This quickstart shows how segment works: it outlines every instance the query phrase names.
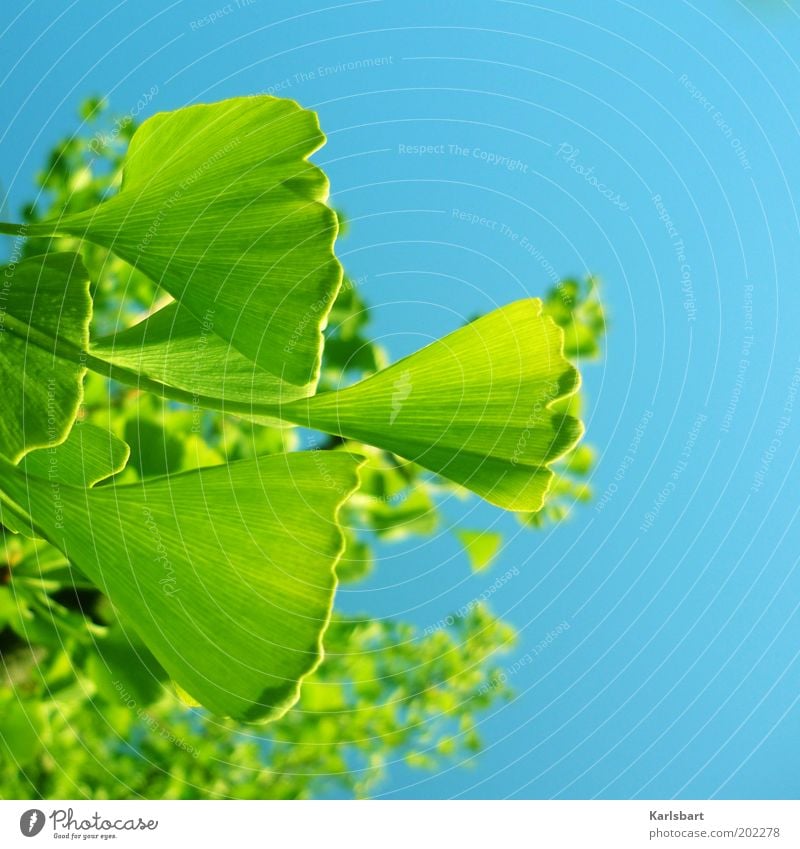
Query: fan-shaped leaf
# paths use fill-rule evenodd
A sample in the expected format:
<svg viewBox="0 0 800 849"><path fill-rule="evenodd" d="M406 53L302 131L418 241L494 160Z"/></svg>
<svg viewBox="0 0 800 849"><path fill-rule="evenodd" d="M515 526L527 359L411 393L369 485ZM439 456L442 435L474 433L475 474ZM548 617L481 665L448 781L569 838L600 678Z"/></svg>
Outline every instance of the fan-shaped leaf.
<svg viewBox="0 0 800 849"><path fill-rule="evenodd" d="M60 550L108 596L180 687L212 711L244 720L271 719L281 715L297 698L301 679L316 667L321 657L321 638L329 620L335 584L334 567L343 549L343 537L336 520L339 507L356 486L358 460L341 452L312 452L276 455L162 478L135 485L113 485L88 489L62 485L55 495L48 480L26 476L21 470L0 459L0 487L15 504L21 520L26 514L32 527Z"/></svg>
<svg viewBox="0 0 800 849"><path fill-rule="evenodd" d="M335 213L325 204L329 185L324 173L306 159L325 142L315 113L301 109L295 102L263 95L189 107L151 117L134 133L125 161L120 193L91 210L28 226L31 236L61 234L82 237L111 250L165 288L197 319L262 369L310 394L319 376L322 326L341 282L341 269L332 251L338 225Z"/></svg>
<svg viewBox="0 0 800 849"><path fill-rule="evenodd" d="M568 451L582 435L582 425L576 418L554 411L552 403L576 391L580 375L563 356L563 331L548 317L543 315L539 299L528 299L498 309L350 388L321 394L282 406L282 414L290 420L372 444L414 461L470 489L496 505L518 511L540 510L553 475L547 465Z"/></svg>
<svg viewBox="0 0 800 849"><path fill-rule="evenodd" d="M175 397L174 388L183 393L183 400L196 406L216 408L274 425L276 420L253 410L254 406L293 400L308 395L309 385L296 386L263 369L242 354L213 330L213 322L200 320L177 302L173 302L134 326L112 336L100 338L92 344L91 353L99 359L162 385L164 395Z"/></svg>
<svg viewBox="0 0 800 849"><path fill-rule="evenodd" d="M26 456L19 465L28 474L62 484L89 487L116 474L124 468L130 454L129 446L109 431L87 422L77 421L65 441L58 446L33 451Z"/></svg>
<svg viewBox="0 0 800 849"><path fill-rule="evenodd" d="M0 269L0 399L2 406L0 417L0 453L14 462L31 450L45 446L55 446L65 439L75 418L82 396L82 381L86 368L79 353L87 347L91 305L88 276L79 257L71 253L54 253L44 256L37 256Z"/></svg>

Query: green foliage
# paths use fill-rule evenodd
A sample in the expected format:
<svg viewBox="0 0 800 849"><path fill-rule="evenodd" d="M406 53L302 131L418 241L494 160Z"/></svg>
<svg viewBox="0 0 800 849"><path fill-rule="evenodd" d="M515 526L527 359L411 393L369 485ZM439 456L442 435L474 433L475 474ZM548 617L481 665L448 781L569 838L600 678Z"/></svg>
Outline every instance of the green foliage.
<svg viewBox="0 0 800 849"><path fill-rule="evenodd" d="M67 253L47 255L23 260L17 265L0 268L0 279L4 280L0 318L0 383L2 387L3 413L0 417L0 454L15 462L30 450L64 441L75 418L82 396L82 379L86 370L80 359L80 352L87 347L91 309L88 278L79 257Z"/></svg>
<svg viewBox="0 0 800 849"><path fill-rule="evenodd" d="M239 98L155 115L134 134L124 162L121 190L114 197L84 212L69 213L27 225L30 236L73 235L109 249L163 287L195 318L196 341L200 339L203 321L212 324L216 334L256 366L306 394L313 392L317 380L322 342L320 328L341 282L341 269L332 251L337 229L335 213L324 203L328 193L327 177L306 159L325 142L315 113L300 108L294 101L265 97ZM162 322L148 331L162 342L168 341L170 324ZM214 362L224 373L224 356ZM311 311L316 302L321 304L314 316Z"/></svg>
<svg viewBox="0 0 800 849"><path fill-rule="evenodd" d="M329 620L335 585L334 566L344 544L336 518L340 505L357 486L356 462L350 455L330 452L322 459L307 451L263 457L133 484L84 489L61 484L54 499L53 480L27 475L0 457L0 486L30 519L30 531L54 544L77 568L107 594L179 686L215 713L245 720L279 717L297 700L301 679L316 667L321 657L321 636Z"/></svg>
<svg viewBox="0 0 800 849"><path fill-rule="evenodd" d="M142 659L128 649L125 678L105 661L113 659L107 646L98 652L71 644L69 654L59 650L17 686L15 693L0 691L0 711L4 717L0 745L11 749L0 761L0 785L6 798L232 798L293 799L336 795L364 797L375 791L391 762L403 759L430 770L446 760L468 764L480 746L479 713L492 702L510 696L506 686L480 693L480 683L501 673L495 657L513 642L513 632L479 606L451 628L422 639L407 625L363 619L334 619L328 634L326 664L306 681L299 704L266 733L179 707L168 691L159 688L155 698L136 681L152 687L155 679L149 675L131 675L130 667L143 669Z"/></svg>
<svg viewBox="0 0 800 849"><path fill-rule="evenodd" d="M282 409L283 416L295 422L363 441L408 458L475 492L506 510L535 511L541 508L553 475L546 465L571 449L583 433L579 420L555 411L553 405L578 389L579 374L562 355L563 334L549 317L543 316L539 300L525 300L500 308L353 386L287 404Z"/></svg>
<svg viewBox="0 0 800 849"><path fill-rule="evenodd" d="M20 750L0 770L4 796L293 798L328 794L369 795L389 762L401 758L418 767L434 766L441 758L462 760L477 750L479 712L507 691L481 685L495 676L492 657L512 642L513 633L482 607L456 622L453 630L418 636L404 623L334 619L325 639L326 663L306 678L298 705L263 731L186 708L176 697L163 666L188 687L178 657L191 629L214 634L238 656L242 644L220 624L223 608L215 604L213 620L204 623L201 594L219 568L237 570L245 561L230 543L217 545L218 560L205 558L223 515L222 531L245 539L252 523L263 545L274 533L260 517L235 515L240 508L210 517L204 506L192 516L186 497L161 510L156 522L163 546L162 518L169 529L168 551L202 579L193 591L194 614L177 626L177 641L152 653L139 636L136 606L125 585L132 565L118 562L130 535L147 545L140 516L131 523L130 506L185 486L200 504L207 474L221 484L226 468L262 469L267 457L299 447L296 429L277 425L280 408L253 399L290 399L309 390L272 374L228 343L216 324L160 290L152 278L101 246L71 237L32 236L55 231L30 225L81 213L117 194L125 145L136 129L131 121L115 121L113 133L101 132L105 106L98 102L85 108L96 135L61 142L39 178L40 203L23 211L29 232L23 255L79 250L91 278L93 340L79 361L88 367L78 419L65 443L49 438L14 469L4 464L5 480L33 480L32 491L5 500L3 522L24 531L49 521L37 481L50 476L80 515L75 499L102 506L61 530L64 539L81 532L72 525L102 517L110 571L90 556L76 566L72 540L65 543L72 561L47 541L5 534L5 557L0 556L0 636L7 681L0 694L4 741ZM337 438L312 437L310 460L320 470L358 453L366 457L360 491L343 508L339 525L346 545L336 570L340 581L359 581L374 566L370 540L428 534L441 525L439 495L464 491L387 451ZM368 312L358 294L358 281L346 279L335 301L315 301L306 327L312 336L329 310L319 389L332 392L384 369L387 355L367 337ZM584 445L567 452L541 511L519 516L547 520L551 503L572 502ZM543 310L561 325L591 323L595 340L603 333L584 305L587 291L582 288L565 314L554 290L543 298ZM490 562L496 535L467 530L463 540L473 565ZM579 394L552 403L554 415L579 415ZM242 716L248 711L230 692L214 708ZM275 693L260 706L275 715L288 705ZM160 625L174 611L162 583ZM320 471L312 503L315 509L329 472ZM318 650L318 636L304 653L311 667ZM193 688L208 704L213 684ZM261 490L256 503L269 512L270 495ZM302 520L292 532L301 541L308 527ZM185 542L184 525L191 530L188 552L171 535ZM170 577L150 569L150 584ZM121 494L127 512L121 512L112 493ZM262 700L242 687L251 706ZM218 469L174 476L207 465ZM113 607L97 587L110 588ZM225 670L224 683L243 680ZM259 634L272 620L260 615ZM298 679L305 672L296 667L288 677ZM168 474L169 485L153 479Z"/></svg>
<svg viewBox="0 0 800 849"><path fill-rule="evenodd" d="M495 532L467 529L457 530L456 535L464 547L469 558L472 571L479 572L487 570L499 552L503 540L501 534Z"/></svg>

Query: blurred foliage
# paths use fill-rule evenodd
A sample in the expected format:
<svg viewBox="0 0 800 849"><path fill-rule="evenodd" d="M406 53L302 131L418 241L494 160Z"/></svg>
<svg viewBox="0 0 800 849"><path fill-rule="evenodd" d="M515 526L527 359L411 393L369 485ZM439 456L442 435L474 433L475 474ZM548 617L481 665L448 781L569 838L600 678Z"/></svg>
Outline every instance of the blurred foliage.
<svg viewBox="0 0 800 849"><path fill-rule="evenodd" d="M335 617L326 637L326 661L304 686L300 702L285 718L262 729L220 721L181 702L154 659L119 621L109 602L50 545L0 531L0 650L3 662L0 690L0 795L6 798L300 798L336 795L364 797L374 793L390 764L401 761L418 768L434 768L444 760L467 764L481 746L478 730L481 712L510 695L508 688L480 686L498 676L498 657L513 645L515 633L480 604L442 629L420 634L403 622ZM266 427L161 399L88 372L81 418L110 429L131 445L131 461L115 479L127 481L301 447L324 450L347 449L341 438L305 435L295 428ZM460 489L387 452L358 445L367 458L360 489L346 510L347 546L337 572L342 583L361 581L374 565L373 542L431 535L444 523L439 506L442 495L464 495ZM114 118L96 97L81 105L81 132L56 145L37 177L38 195L22 212L27 223L90 207L119 189L123 154L137 124L130 117ZM93 334L106 334L131 325L166 302L151 280L102 248L84 243L80 247L93 281ZM320 388L350 383L387 365L387 353L365 334L370 315L358 291L360 282L347 277L329 318ZM567 356L580 360L599 357L605 324L596 280L564 280L544 296L545 310L565 329ZM536 528L565 519L575 503L591 498L586 480L594 464L594 450L583 443L558 463L559 474L544 510L523 519ZM474 570L488 569L503 544L497 533L455 529ZM27 240L23 255L79 248L76 239ZM580 392L564 404L575 414L583 403Z"/></svg>
<svg viewBox="0 0 800 849"><path fill-rule="evenodd" d="M511 645L515 633L478 606L451 627L420 639L412 627L401 623L335 618L326 636L327 662L304 685L300 702L283 720L261 729L213 719L204 711L185 708L165 686L144 647L121 638L113 623L105 625L102 637L67 629L60 615L53 616L49 634L42 615L35 634L28 632L29 643L5 655L6 683L0 691L0 713L3 717L0 751L0 787L5 798L245 798L288 799L343 795L365 797L375 790L391 763L405 761L417 767L434 768L445 758L466 762L479 750L478 713L497 700L509 697L505 687L481 693L481 682L500 673L492 659L500 649ZM5 586L0 601L6 614L14 608Z"/></svg>

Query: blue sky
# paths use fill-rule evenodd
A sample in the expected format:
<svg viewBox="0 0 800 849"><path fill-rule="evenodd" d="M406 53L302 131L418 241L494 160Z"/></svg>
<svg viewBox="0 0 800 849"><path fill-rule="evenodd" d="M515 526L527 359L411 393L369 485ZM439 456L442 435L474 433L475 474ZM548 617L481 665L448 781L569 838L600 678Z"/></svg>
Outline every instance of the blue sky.
<svg viewBox="0 0 800 849"><path fill-rule="evenodd" d="M797 448L800 429L800 296L795 279L800 240L797 208L800 26L796 7L778 2L511 2L436 3L396 0L322 4L297 1L59 3L5 1L0 174L12 210L30 196L33 176L53 142L76 129L76 106L88 93L104 94L118 113L134 112L144 94L156 92L140 116L241 94L273 92L318 110L329 144L315 157L332 179L332 201L349 215L351 226L339 254L374 311L373 332L396 358L459 326L467 316L547 289L555 276L598 274L610 325L605 359L585 368L588 438L600 454L592 484L601 498L556 529L534 534L500 511L476 501L448 510L451 519L502 530L507 540L492 573L472 577L458 541L449 532L391 547L368 584L340 593L340 608L401 617L428 627L481 592L513 566L520 572L492 596L493 609L521 630L520 649L506 661L519 697L487 717L480 728L488 746L474 767L424 775L396 766L385 791L393 797L646 798L798 798L800 741L800 599ZM568 624L531 663L517 664L562 623Z"/></svg>

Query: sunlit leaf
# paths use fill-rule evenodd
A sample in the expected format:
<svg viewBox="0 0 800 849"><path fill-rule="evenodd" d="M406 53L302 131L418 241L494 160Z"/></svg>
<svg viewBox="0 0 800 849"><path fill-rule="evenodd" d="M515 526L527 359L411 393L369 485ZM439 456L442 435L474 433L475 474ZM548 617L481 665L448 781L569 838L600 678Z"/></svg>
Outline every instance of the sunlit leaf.
<svg viewBox="0 0 800 849"><path fill-rule="evenodd" d="M547 465L568 451L583 434L579 420L555 411L552 403L575 392L580 376L563 356L563 331L548 317L543 315L539 299L529 299L500 308L354 386L284 405L282 412L290 420L375 445L416 462L468 488L500 507L520 511L540 510L553 474Z"/></svg>
<svg viewBox="0 0 800 849"><path fill-rule="evenodd" d="M321 657L321 638L330 616L335 581L334 567L343 547L343 536L335 520L339 507L355 488L357 459L340 452L312 452L277 455L172 476L134 485L115 485L87 489L62 485L55 496L48 481L24 475L19 469L0 459L0 488L19 506L37 532L55 545L112 600L176 683L213 712L245 720L270 719L282 715L297 698L301 679L316 667Z"/></svg>
<svg viewBox="0 0 800 849"><path fill-rule="evenodd" d="M308 395L309 385L296 386L259 367L213 330L213 321L199 319L177 302L173 302L127 330L96 340L92 345L90 353L115 367L122 368L163 386L162 394L175 396L175 388L184 394L182 399L196 407L212 407L264 422L275 423L274 417L265 416L252 408L271 402L290 401Z"/></svg>
<svg viewBox="0 0 800 849"><path fill-rule="evenodd" d="M503 539L502 534L494 532L466 529L460 529L456 531L456 535L464 547L469 559L472 570L476 572L482 571L489 567L499 551Z"/></svg>
<svg viewBox="0 0 800 849"><path fill-rule="evenodd" d="M82 379L86 369L79 354L87 345L91 306L88 277L79 256L69 253L54 253L46 256L34 257L0 269L0 400L2 407L0 418L0 453L14 462L32 449L57 445L65 439L76 416L82 395Z"/></svg>
<svg viewBox="0 0 800 849"><path fill-rule="evenodd" d="M162 286L201 322L248 359L276 377L311 393L319 374L322 327L341 281L341 269L332 251L338 225L335 213L326 205L329 184L323 172L306 159L325 142L315 112L301 109L295 102L263 95L189 107L151 117L134 133L124 164L121 192L91 210L29 225L28 235L74 235L108 248Z"/></svg>
<svg viewBox="0 0 800 849"><path fill-rule="evenodd" d="M88 487L112 476L124 468L130 453L128 445L108 431L87 422L78 421L72 428L66 440L58 446L33 451L26 456L19 465L28 474L55 482Z"/></svg>

